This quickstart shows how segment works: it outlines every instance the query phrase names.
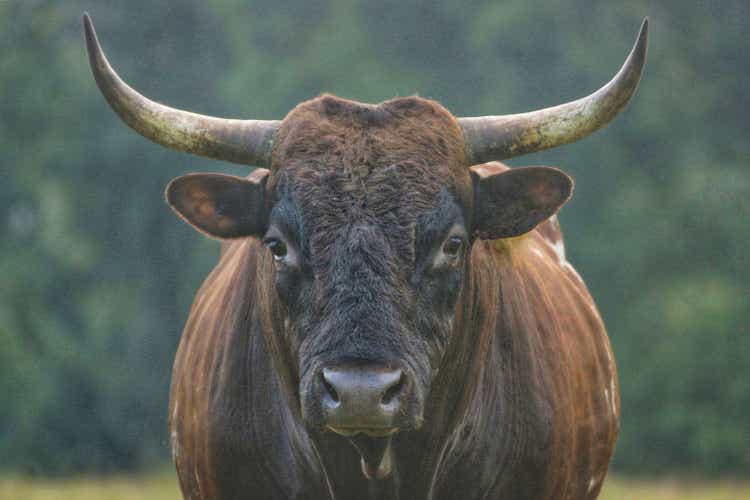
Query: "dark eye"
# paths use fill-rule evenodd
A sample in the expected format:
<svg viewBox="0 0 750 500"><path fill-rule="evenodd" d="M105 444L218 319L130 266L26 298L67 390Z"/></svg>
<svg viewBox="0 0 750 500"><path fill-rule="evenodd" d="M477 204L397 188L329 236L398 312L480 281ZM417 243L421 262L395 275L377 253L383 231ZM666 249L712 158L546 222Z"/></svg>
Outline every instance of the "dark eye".
<svg viewBox="0 0 750 500"><path fill-rule="evenodd" d="M265 242L267 246L273 255L275 260L278 261L282 260L287 254L287 248L286 244L282 241L277 239L271 239Z"/></svg>
<svg viewBox="0 0 750 500"><path fill-rule="evenodd" d="M461 251L463 247L464 242L461 237L452 237L446 241L443 247L443 252L447 255L453 257L458 256Z"/></svg>

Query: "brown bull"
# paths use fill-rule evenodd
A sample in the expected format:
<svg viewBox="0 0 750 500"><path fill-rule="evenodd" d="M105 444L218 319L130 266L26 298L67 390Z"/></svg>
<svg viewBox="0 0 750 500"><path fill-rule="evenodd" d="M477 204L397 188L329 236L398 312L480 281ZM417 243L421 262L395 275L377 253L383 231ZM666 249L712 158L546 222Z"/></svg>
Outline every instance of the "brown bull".
<svg viewBox="0 0 750 500"><path fill-rule="evenodd" d="M612 81L591 96L552 108L518 115L456 118L436 102L410 96L372 106L325 95L298 105L283 121L224 120L177 110L147 100L121 81L102 54L89 18L85 16L86 39L95 80L114 110L134 129L160 144L209 157L262 166L246 178L214 174L193 174L174 179L167 189L167 200L179 215L202 232L225 241L220 261L197 294L179 347L173 373L170 414L173 455L185 499L288 498L581 499L597 497L617 438L619 402L615 367L604 326L584 283L567 261L555 213L569 198L573 183L562 171L546 167L508 168L496 161L574 141L603 126L625 106L637 86L646 56L646 21L627 61Z"/></svg>

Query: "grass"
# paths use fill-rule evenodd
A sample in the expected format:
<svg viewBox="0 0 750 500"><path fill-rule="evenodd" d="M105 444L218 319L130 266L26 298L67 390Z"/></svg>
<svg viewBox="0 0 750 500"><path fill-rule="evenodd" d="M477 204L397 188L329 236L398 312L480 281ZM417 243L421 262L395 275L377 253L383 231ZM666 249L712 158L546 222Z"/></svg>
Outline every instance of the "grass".
<svg viewBox="0 0 750 500"><path fill-rule="evenodd" d="M68 479L32 479L10 476L0 477L0 499L7 500L151 500L180 500L175 474L169 468L153 474L136 476L83 477ZM742 481L703 481L668 479L645 480L620 477L613 477L606 481L599 500L750 500L750 480Z"/></svg>
<svg viewBox="0 0 750 500"><path fill-rule="evenodd" d="M144 475L122 475L99 477L84 476L64 479L33 479L14 476L0 477L0 499L5 500L153 500L181 500L175 474L171 469L164 469L157 473Z"/></svg>
<svg viewBox="0 0 750 500"><path fill-rule="evenodd" d="M728 480L700 481L692 479L680 479L672 478L648 480L626 478L617 476L606 480L599 500L750 500L750 480Z"/></svg>

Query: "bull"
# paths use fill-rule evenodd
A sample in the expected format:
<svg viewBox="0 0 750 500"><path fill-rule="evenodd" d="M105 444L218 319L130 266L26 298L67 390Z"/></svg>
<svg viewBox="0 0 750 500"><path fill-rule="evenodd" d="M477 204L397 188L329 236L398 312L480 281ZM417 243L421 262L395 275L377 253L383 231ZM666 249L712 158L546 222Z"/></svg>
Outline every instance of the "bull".
<svg viewBox="0 0 750 500"><path fill-rule="evenodd" d="M636 89L646 59L647 19L623 67L608 84L587 97L558 106L515 115L456 118L437 102L417 97L396 98L373 106L325 94L296 106L282 121L221 119L178 110L150 101L125 84L108 64L88 15L84 15L85 39L95 80L108 103L131 128L157 143L194 154L260 167L245 178L206 172L175 178L166 189L166 200L179 216L204 234L222 241L221 258L195 297L173 367L169 416L173 457L185 499L287 498L592 499L598 496L618 434L619 402L616 369L604 324L583 281L567 261L556 213L572 194L572 180L559 169L539 166L509 169L498 161L578 140L602 127L623 109Z"/></svg>

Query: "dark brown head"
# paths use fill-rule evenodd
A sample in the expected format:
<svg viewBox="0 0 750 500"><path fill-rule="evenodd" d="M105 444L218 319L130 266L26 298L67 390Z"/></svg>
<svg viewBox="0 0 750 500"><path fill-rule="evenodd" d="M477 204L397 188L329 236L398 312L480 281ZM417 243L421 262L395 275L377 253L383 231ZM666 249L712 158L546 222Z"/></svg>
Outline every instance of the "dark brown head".
<svg viewBox="0 0 750 500"><path fill-rule="evenodd" d="M247 179L201 174L177 178L167 189L168 202L185 219L213 237L255 236L262 239L275 260L275 292L282 307L282 321L273 335L283 337L284 358L293 360L290 369L299 398L302 417L310 428L348 435L360 433L377 436L421 427L426 396L456 329L455 320L468 254L475 238L513 237L528 231L555 211L570 197L571 180L558 170L540 167L503 172L487 167L470 170L463 136L457 120L437 103L416 97L397 99L372 106L325 95L297 106L282 122L271 155L271 169Z"/></svg>
<svg viewBox="0 0 750 500"><path fill-rule="evenodd" d="M298 347L292 357L298 361L299 389L302 414L308 425L349 435L361 431L378 436L422 425L424 401L452 331L451 327L469 236L472 205L472 188L461 131L453 116L436 103L416 97L392 100L375 106L324 96L299 105L282 123L274 150L269 185L275 195L265 239L277 256L277 290L286 307L289 333Z"/></svg>
<svg viewBox="0 0 750 500"><path fill-rule="evenodd" d="M623 108L635 88L645 59L645 25L629 58L614 80L592 96L557 107L519 115L457 119L436 102L416 97L398 98L374 106L325 95L298 105L283 121L223 120L175 110L147 100L122 82L108 65L86 16L86 34L94 75L107 100L128 124L147 137L168 146L211 157L265 166L246 178L214 174L192 174L174 179L167 188L167 201L181 217L207 235L221 239L260 238L273 258L275 282L267 283L278 310L274 331L267 332L298 401L301 415L309 429L378 436L419 428L430 416L423 414L430 390L454 337L465 333L457 323L466 283L468 256L476 240L521 236L557 211L569 199L573 181L556 168L532 167L508 170L496 164L472 165L551 147L575 140L601 127Z"/></svg>

